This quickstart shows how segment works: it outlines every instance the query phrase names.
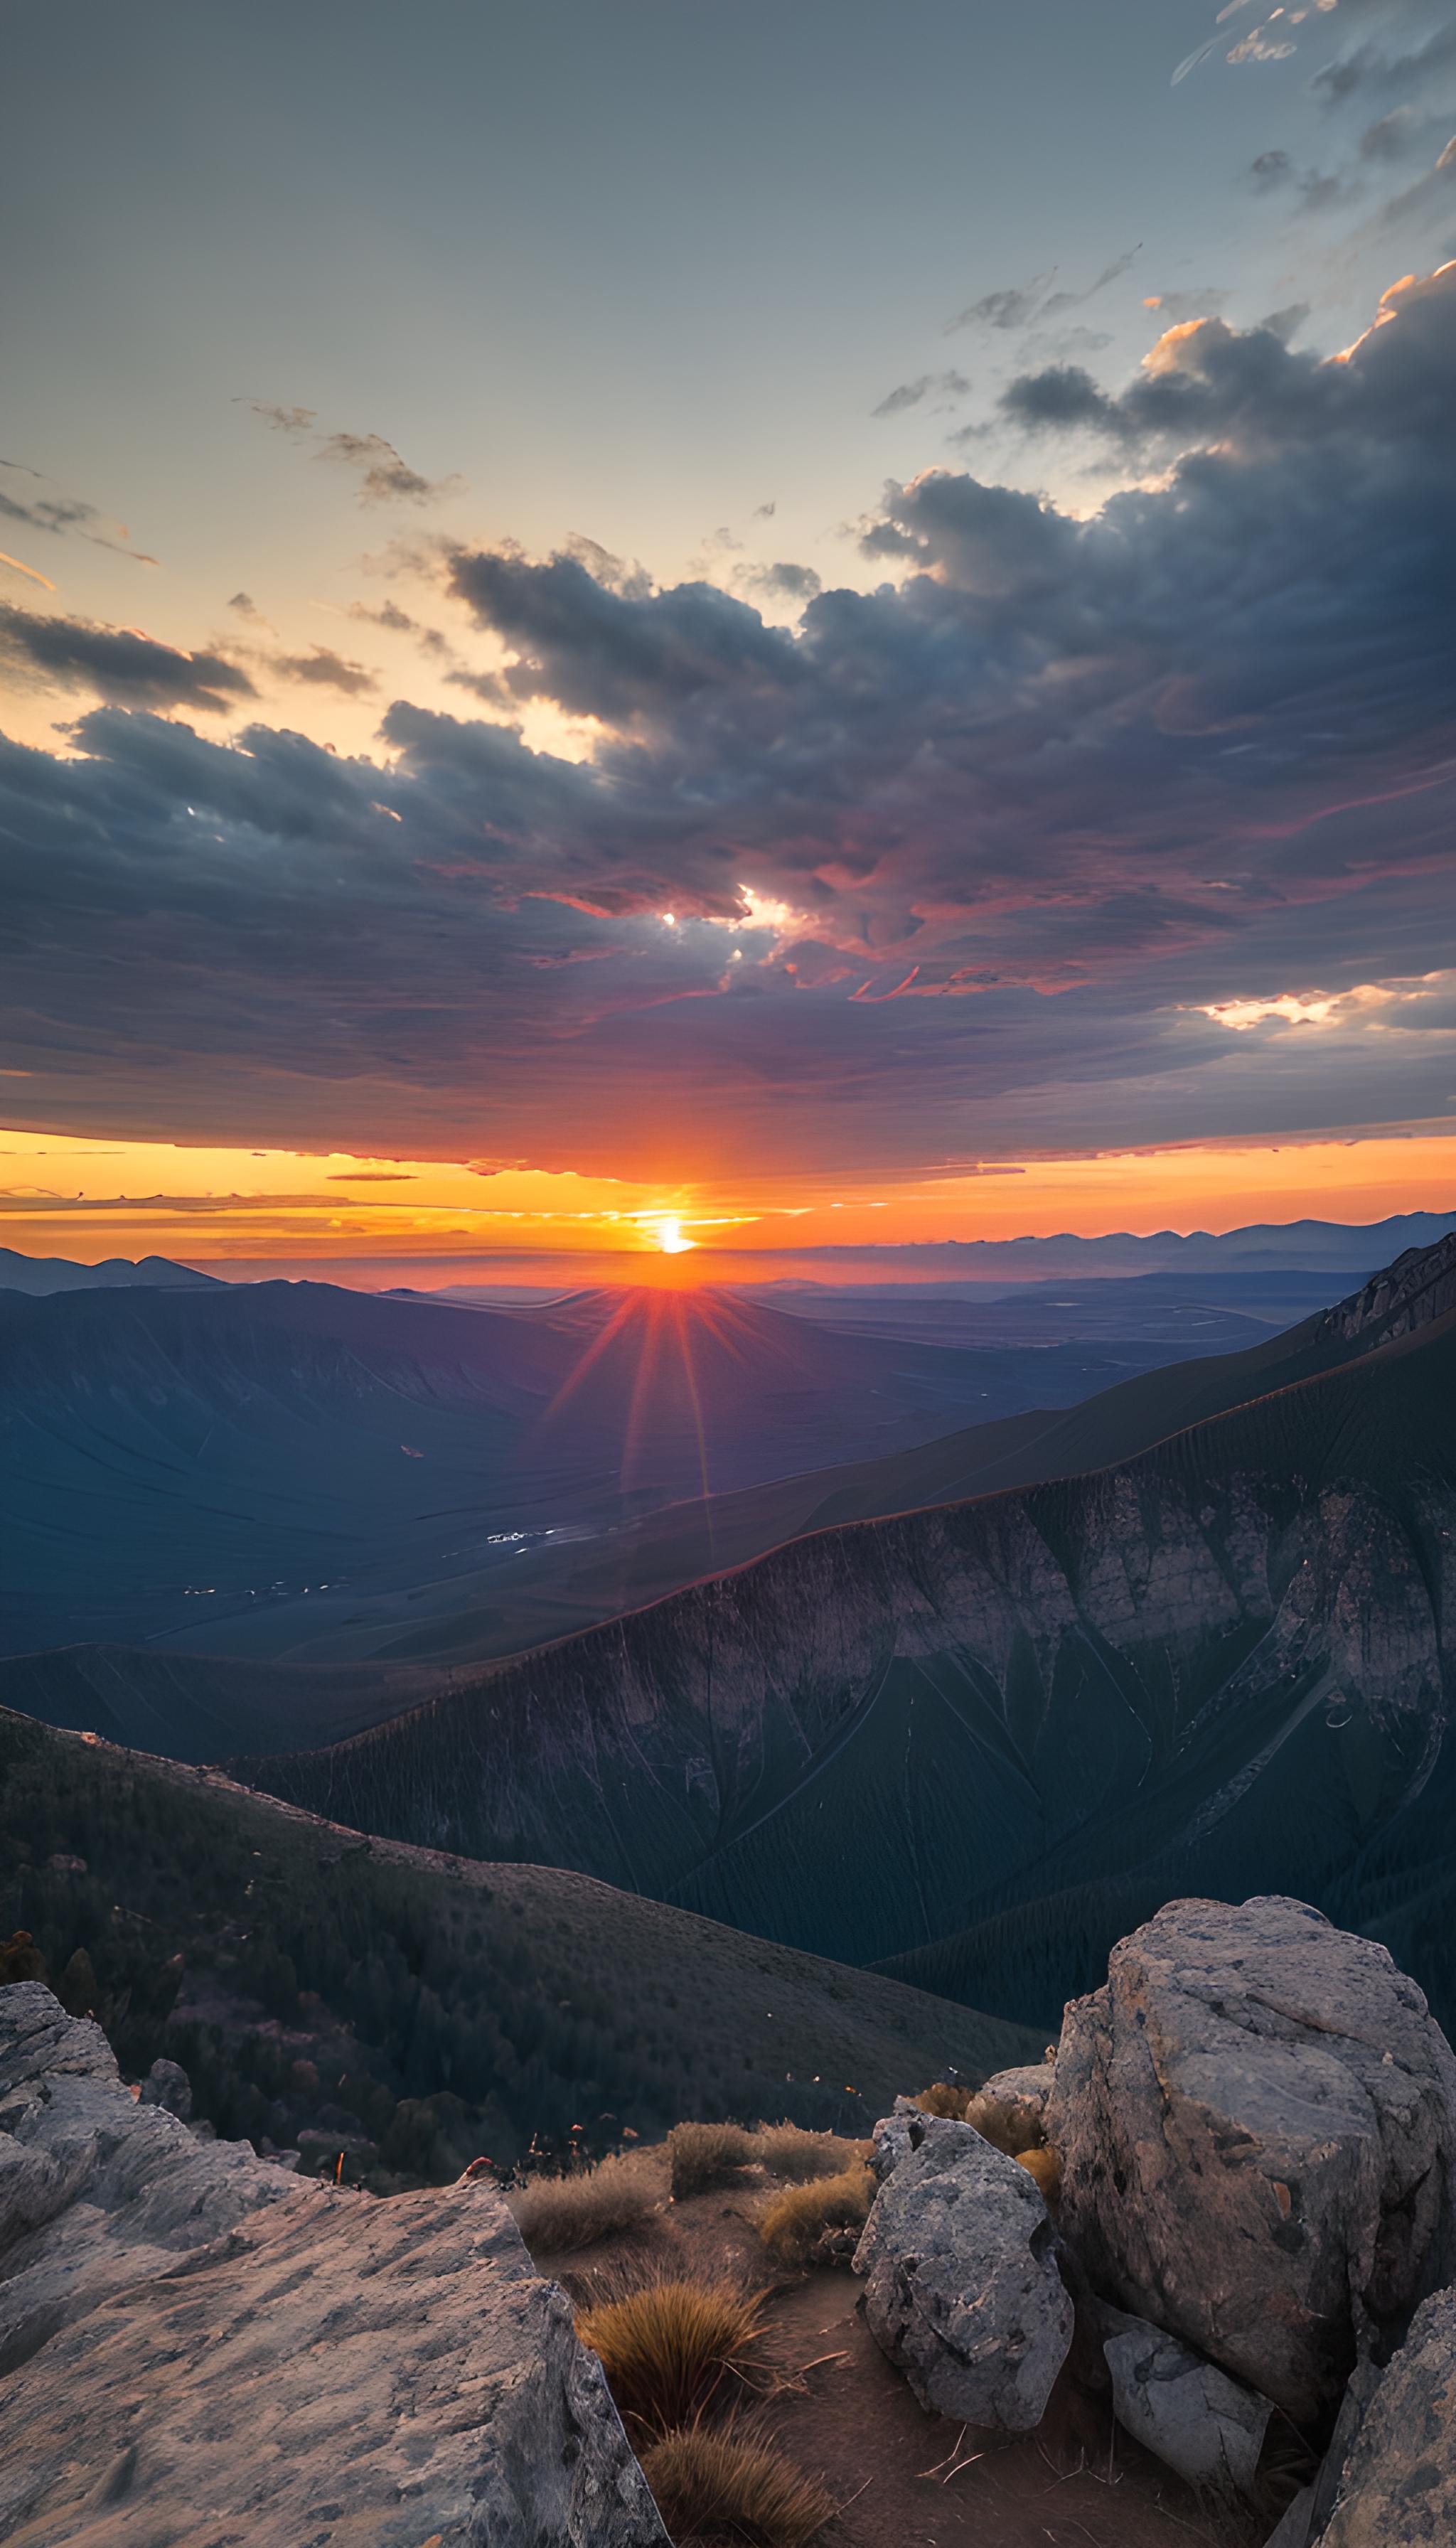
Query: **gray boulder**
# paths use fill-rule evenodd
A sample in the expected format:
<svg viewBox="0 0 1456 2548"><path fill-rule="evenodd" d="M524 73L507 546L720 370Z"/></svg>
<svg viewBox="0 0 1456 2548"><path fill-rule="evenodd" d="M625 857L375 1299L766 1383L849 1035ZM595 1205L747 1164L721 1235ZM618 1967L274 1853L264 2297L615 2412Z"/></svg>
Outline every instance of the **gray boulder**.
<svg viewBox="0 0 1456 2548"><path fill-rule="evenodd" d="M922 2145L928 2125L933 2121L913 2100L902 2095L896 2098L891 2114L875 2123L872 2134L871 2165L878 2182L883 2184L899 2163Z"/></svg>
<svg viewBox="0 0 1456 2548"><path fill-rule="evenodd" d="M1224 2497L1252 2495L1264 2436L1273 2411L1271 2404L1197 2355L1175 2337L1126 2314L1109 2310L1101 2314L1107 2325L1102 2348L1112 2380L1115 2413L1127 2431L1195 2489Z"/></svg>
<svg viewBox="0 0 1456 2548"><path fill-rule="evenodd" d="M250 2548L665 2548L666 2535L593 2359L579 2344L565 2296L535 2274L499 2193L483 2181L385 2201L293 2178L239 2144L198 2141L177 2117L127 2092L99 2028L70 2018L40 1983L0 1988L0 2535L34 2548L193 2548L197 2540L245 2540Z"/></svg>
<svg viewBox="0 0 1456 2548"><path fill-rule="evenodd" d="M1011 2433L1030 2430L1039 2422L1073 2336L1073 2308L1056 2266L1054 2234L1042 2198L1028 2171L993 2148L967 2124L920 2116L917 2145L899 2155L877 2193L854 2259L855 2270L865 2277L864 2314L870 2332L927 2410Z"/></svg>
<svg viewBox="0 0 1456 2548"><path fill-rule="evenodd" d="M1408 2337L1376 2384L1341 2468L1333 2512L1319 2538L1319 2548L1449 2548L1456 2535L1456 2291L1447 2289L1427 2300L1414 2317Z"/></svg>
<svg viewBox="0 0 1456 2548"><path fill-rule="evenodd" d="M145 2105L156 2105L185 2122L191 2117L192 2093L187 2072L181 2065L169 2059L158 2057L152 2064L139 2090L139 2101Z"/></svg>
<svg viewBox="0 0 1456 2548"><path fill-rule="evenodd" d="M1356 2357L1390 2349L1420 2300L1453 2272L1452 2177L1456 2172L1456 2062L1420 1992L1376 1943L1335 1930L1319 1912L1277 1896L1233 1906L1196 1900L1171 1903L1112 1953L1107 1986L1067 2008L1046 2130L1063 2165L1059 2228L1097 2290L1169 2330L1305 2422L1332 2408Z"/></svg>

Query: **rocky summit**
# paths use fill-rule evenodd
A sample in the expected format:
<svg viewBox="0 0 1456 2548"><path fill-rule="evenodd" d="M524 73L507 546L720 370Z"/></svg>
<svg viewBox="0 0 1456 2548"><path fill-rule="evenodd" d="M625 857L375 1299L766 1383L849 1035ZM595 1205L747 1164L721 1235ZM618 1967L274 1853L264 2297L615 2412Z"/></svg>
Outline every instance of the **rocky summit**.
<svg viewBox="0 0 1456 2548"><path fill-rule="evenodd" d="M594 2359L578 2343L565 2296L535 2273L499 2193L479 2180L382 2203L347 2189L301 2182L247 2147L199 2138L163 2105L129 2093L100 2028L69 2016L40 1983L0 1989L0 2532L10 2548L281 2548L332 2540L366 2548L663 2548L666 2535Z"/></svg>

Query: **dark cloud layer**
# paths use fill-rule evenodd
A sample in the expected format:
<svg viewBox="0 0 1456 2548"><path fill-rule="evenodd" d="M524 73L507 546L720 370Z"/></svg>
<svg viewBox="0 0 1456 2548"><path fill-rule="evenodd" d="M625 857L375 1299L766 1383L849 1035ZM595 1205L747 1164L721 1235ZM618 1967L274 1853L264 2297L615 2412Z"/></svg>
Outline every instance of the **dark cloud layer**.
<svg viewBox="0 0 1456 2548"><path fill-rule="evenodd" d="M13 674L68 689L82 689L115 703L155 708L183 707L220 712L255 694L252 682L238 667L218 654L183 652L134 631L33 612L0 603L0 659Z"/></svg>
<svg viewBox="0 0 1456 2548"><path fill-rule="evenodd" d="M1396 291L1349 359L1326 363L1214 318L1174 329L1117 398L1069 371L1026 375L1012 411L1047 430L1085 425L1159 471L1082 521L1034 497L944 470L887 490L863 545L886 577L876 590L811 592L792 633L707 581L662 591L592 550L546 559L458 548L443 569L449 595L504 657L499 696L595 721L588 760L532 752L509 726L391 704L378 760L351 760L258 725L226 747L158 716L101 707L80 720L68 761L7 745L0 760L0 835L14 975L4 1001L15 1097L41 1121L452 1155L472 1151L651 1176L813 1167L860 1175L1040 1149L1307 1130L1450 1113L1455 1082L1453 860L1456 270ZM221 688L217 659L194 659L188 677Z"/></svg>

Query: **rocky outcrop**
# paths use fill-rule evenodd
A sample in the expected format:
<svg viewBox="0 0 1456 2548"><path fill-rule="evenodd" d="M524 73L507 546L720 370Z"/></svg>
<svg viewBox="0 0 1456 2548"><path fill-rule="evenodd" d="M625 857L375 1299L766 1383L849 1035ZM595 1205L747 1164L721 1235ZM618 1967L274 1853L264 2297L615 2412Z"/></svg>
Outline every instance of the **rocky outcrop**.
<svg viewBox="0 0 1456 2548"><path fill-rule="evenodd" d="M1068 2007L1046 2128L1064 2168L1059 2228L1104 2296L1176 2334L1303 2421L1330 2411L1357 2356L1381 2357L1399 2338L1419 2301L1456 2269L1452 2206L1456 2159L1456 2060L1418 1990L1374 1942L1338 1931L1305 1904L1268 1896L1235 1908L1212 1901L1174 1901L1113 1952L1107 1986Z"/></svg>
<svg viewBox="0 0 1456 2548"><path fill-rule="evenodd" d="M1073 2336L1073 2308L1056 2266L1054 2233L1040 2193L1026 2170L993 2148L968 2125L920 2115L891 2158L854 2258L855 2270L865 2277L865 2321L886 2356L903 2370L917 2400L930 2411L1012 2433L1037 2425Z"/></svg>
<svg viewBox="0 0 1456 2548"><path fill-rule="evenodd" d="M1104 2331L1102 2349L1111 2376L1115 2413L1127 2431L1197 2490L1220 2497L1250 2496L1272 2406L1162 2330L1118 2311L1104 2310L1098 2318Z"/></svg>
<svg viewBox="0 0 1456 2548"><path fill-rule="evenodd" d="M1320 2535L1319 2548L1447 2548L1456 2535L1456 2292L1448 2288L1428 2299L1417 2313L1406 2340L1379 2381L1342 2465L1332 2515Z"/></svg>
<svg viewBox="0 0 1456 2548"><path fill-rule="evenodd" d="M18 2548L179 2548L241 2539L256 2548L663 2548L666 2536L594 2362L578 2343L565 2296L535 2275L500 2197L485 2182L381 2201L344 2189L304 2184L239 2145L198 2140L166 2107L129 2094L98 2027L69 2018L40 1983L0 1991L0 2536Z"/></svg>

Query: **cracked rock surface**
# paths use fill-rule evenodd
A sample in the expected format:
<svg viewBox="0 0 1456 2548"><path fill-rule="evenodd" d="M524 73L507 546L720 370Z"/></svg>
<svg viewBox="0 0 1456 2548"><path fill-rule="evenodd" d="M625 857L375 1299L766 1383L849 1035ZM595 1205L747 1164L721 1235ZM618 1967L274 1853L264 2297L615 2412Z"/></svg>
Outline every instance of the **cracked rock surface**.
<svg viewBox="0 0 1456 2548"><path fill-rule="evenodd" d="M1406 2341L1380 2379L1343 2466L1335 2508L1319 2541L1319 2548L1447 2548L1456 2535L1456 2291L1447 2289L1427 2300L1416 2315Z"/></svg>
<svg viewBox="0 0 1456 2548"><path fill-rule="evenodd" d="M1039 2421L1071 2342L1074 2310L1056 2264L1054 2234L1040 2193L1028 2172L989 2144L968 2125L921 2115L907 2130L873 2204L853 2263L865 2280L864 2320L884 2353L900 2368L921 2405L942 2414L1009 2432L1031 2431Z"/></svg>
<svg viewBox="0 0 1456 2548"><path fill-rule="evenodd" d="M662 2548L667 2538L595 2363L578 2343L565 2296L535 2274L500 2195L480 2182L379 2201L349 2190L299 2182L240 2145L197 2140L165 2107L133 2098L97 2026L70 2018L42 1984L0 1988L0 2540L15 2548Z"/></svg>
<svg viewBox="0 0 1456 2548"><path fill-rule="evenodd" d="M1239 1907L1200 1900L1173 1902L1112 1952L1107 1986L1068 2007L1046 2128L1063 2165L1059 2226L1097 2289L1130 2311L1178 2335L1304 2422L1330 2410L1357 2358L1385 2359L1422 2299L1456 2271L1452 2203L1456 2174L1456 2061L1421 1993L1377 1943L1334 1929L1318 1911L1283 1897L1257 1897Z"/></svg>

